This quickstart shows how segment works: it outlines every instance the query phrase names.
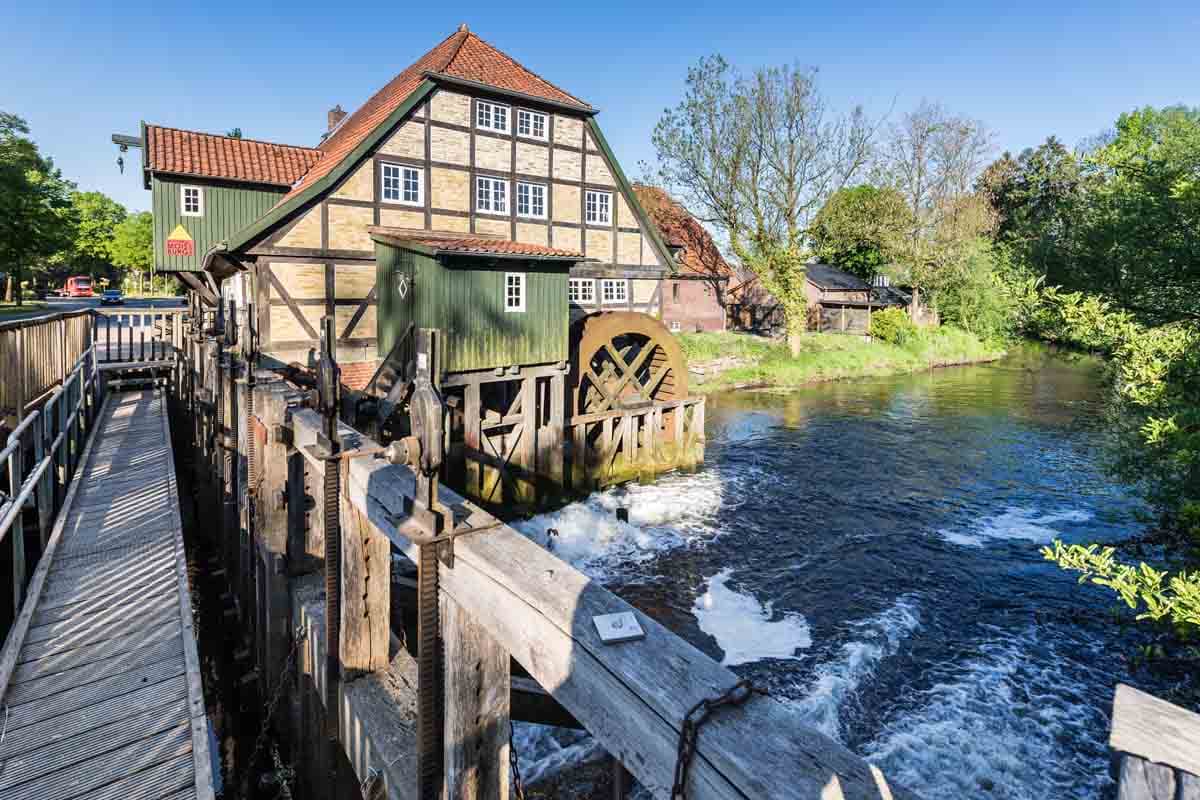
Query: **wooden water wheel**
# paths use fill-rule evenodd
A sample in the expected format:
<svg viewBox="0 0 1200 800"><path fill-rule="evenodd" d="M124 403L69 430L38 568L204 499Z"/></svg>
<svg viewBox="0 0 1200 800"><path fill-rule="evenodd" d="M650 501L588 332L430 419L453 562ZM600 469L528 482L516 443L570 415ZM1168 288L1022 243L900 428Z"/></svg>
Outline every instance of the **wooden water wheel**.
<svg viewBox="0 0 1200 800"><path fill-rule="evenodd" d="M574 359L573 368L575 413L584 414L645 406L657 401L684 399L688 393L686 362L676 339L658 320L638 312L606 312L589 316L578 322L573 328Z"/></svg>

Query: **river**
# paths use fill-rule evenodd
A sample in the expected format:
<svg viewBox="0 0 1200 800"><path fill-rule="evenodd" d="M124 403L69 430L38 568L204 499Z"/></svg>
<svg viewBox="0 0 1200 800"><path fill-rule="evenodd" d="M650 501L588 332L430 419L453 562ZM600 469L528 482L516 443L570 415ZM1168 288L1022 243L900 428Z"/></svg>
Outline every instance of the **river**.
<svg viewBox="0 0 1200 800"><path fill-rule="evenodd" d="M1039 547L1057 537L1073 542L1114 540L1140 532L1137 499L1102 471L1102 389L1097 364L1024 349L1002 362L888 379L835 383L788 391L743 391L709 398L705 468L608 491L517 525L527 535L545 544L547 527L557 529L556 552L739 674L767 686L776 698L801 710L811 724L869 759L924 798L1101 798L1111 791L1106 741L1113 684L1124 680L1154 691L1153 678L1131 674L1126 661L1138 632L1111 625L1112 597L1099 588L1085 587L1041 558ZM517 741L525 775L534 779L599 752L586 736L549 735L539 726L522 726ZM631 510L628 524L614 518L618 505Z"/></svg>

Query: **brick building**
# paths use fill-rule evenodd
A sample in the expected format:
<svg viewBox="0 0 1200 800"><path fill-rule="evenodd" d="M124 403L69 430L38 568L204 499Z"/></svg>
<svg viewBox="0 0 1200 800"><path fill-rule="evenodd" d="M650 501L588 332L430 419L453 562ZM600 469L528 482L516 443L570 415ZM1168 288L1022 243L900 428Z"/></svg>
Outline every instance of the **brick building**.
<svg viewBox="0 0 1200 800"><path fill-rule="evenodd" d="M675 269L664 276L662 283L661 318L671 330L680 332L721 331L726 330L726 310L727 292L733 271L710 234L686 209L661 188L635 184L634 189L640 203L661 233L664 240L674 255Z"/></svg>

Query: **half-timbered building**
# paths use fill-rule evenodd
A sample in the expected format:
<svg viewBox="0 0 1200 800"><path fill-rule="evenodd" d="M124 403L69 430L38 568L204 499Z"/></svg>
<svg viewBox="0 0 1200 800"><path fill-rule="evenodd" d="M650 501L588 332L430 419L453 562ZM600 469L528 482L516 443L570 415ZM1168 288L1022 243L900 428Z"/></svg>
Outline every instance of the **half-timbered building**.
<svg viewBox="0 0 1200 800"><path fill-rule="evenodd" d="M573 257L567 289L573 316L600 310L637 310L657 315L661 300L661 279L671 266L670 252L647 217L602 134L593 107L519 64L463 26L394 78L353 113L329 112L330 130L316 147L281 145L143 125L145 183L154 193L156 267L198 285L205 269L240 299L241 307L252 306L258 351L283 363L304 360L316 344L320 317L333 314L339 331L338 349L348 385L369 377L380 357L378 342L376 249L379 239L432 234L446 240L491 240L521 244L532 256Z"/></svg>

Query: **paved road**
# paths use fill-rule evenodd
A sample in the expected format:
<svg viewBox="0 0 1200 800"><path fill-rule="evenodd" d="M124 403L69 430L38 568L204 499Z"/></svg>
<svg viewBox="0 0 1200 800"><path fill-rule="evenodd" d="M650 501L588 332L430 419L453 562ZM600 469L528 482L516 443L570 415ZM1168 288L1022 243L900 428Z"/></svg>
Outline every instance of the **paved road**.
<svg viewBox="0 0 1200 800"><path fill-rule="evenodd" d="M100 308L99 298L83 298L71 299L49 298L45 309L37 309L25 312L7 313L0 316L0 322L41 316L62 311L72 311L87 308ZM183 308L186 304L182 298L174 299L126 299L124 306L112 306L106 307L113 309L165 308Z"/></svg>

